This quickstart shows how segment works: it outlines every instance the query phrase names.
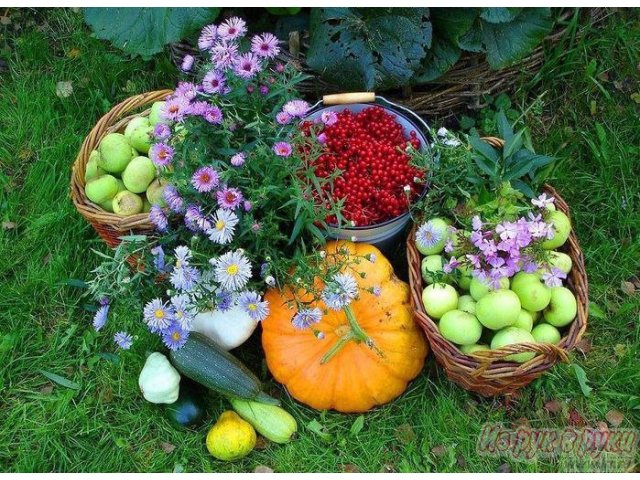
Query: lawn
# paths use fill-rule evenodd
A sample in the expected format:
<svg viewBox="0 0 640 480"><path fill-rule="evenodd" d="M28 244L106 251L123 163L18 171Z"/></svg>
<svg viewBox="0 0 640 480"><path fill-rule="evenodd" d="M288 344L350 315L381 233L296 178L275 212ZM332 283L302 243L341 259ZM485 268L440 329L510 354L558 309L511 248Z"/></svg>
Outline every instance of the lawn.
<svg viewBox="0 0 640 480"><path fill-rule="evenodd" d="M568 36L546 55L545 68L534 78L523 78L512 100L522 109L536 149L559 157L552 182L571 205L574 226L583 247L590 284L591 312L586 340L567 365L560 365L526 388L512 401L479 398L450 383L431 356L420 376L399 399L362 417L314 411L292 401L272 380L254 352L259 344L255 339L241 352L300 423L298 439L284 446L264 443L243 461L223 464L209 456L203 443L208 426L189 432L174 429L157 406L143 401L136 382L146 352L158 347L154 338L139 339L130 351L116 355L110 335L97 335L91 328L92 313L81 282L100 261L90 249L107 250L91 228L75 210L69 198L70 167L83 139L97 119L118 102L132 94L173 85L178 73L164 54L148 62L130 58L90 36L78 11L60 10L16 15L10 24L0 27L0 240L0 471L252 471L261 464L279 472L318 471L611 471L639 469L640 457L620 463L612 456L599 464L569 455L518 462L506 457L486 457L476 453L476 441L485 422L503 422L507 427L527 423L536 428L562 428L569 425L640 427L640 136L640 25L637 13L614 13L599 29L587 29L583 37ZM210 397L212 419L227 406L222 398ZM115 310L120 322L138 322L138 313ZM69 96L59 95L60 82L69 82L73 90ZM51 382L51 374L65 379Z"/></svg>

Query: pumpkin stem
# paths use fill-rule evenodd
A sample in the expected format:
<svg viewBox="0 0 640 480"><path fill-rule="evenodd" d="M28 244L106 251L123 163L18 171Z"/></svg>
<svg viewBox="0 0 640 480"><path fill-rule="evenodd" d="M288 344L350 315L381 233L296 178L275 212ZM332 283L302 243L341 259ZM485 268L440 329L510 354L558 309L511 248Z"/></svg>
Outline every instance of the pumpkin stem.
<svg viewBox="0 0 640 480"><path fill-rule="evenodd" d="M347 305L344 309L345 314L355 339L366 342L370 341L369 337L366 333L360 326L357 321L353 312L350 305Z"/></svg>
<svg viewBox="0 0 640 480"><path fill-rule="evenodd" d="M331 360L349 341L355 339L355 335L351 330L347 333L339 338L337 342L328 350L322 358L320 362L322 364L324 364Z"/></svg>

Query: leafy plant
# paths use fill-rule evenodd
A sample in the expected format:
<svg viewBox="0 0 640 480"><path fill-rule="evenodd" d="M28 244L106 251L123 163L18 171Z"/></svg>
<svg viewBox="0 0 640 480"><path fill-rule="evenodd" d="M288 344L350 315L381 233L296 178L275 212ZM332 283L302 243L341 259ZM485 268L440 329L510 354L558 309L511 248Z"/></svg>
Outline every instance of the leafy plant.
<svg viewBox="0 0 640 480"><path fill-rule="evenodd" d="M506 142L502 149L496 149L480 138L477 134L469 136L469 141L474 151L473 159L482 174L487 175L489 186L497 192L505 182L510 182L512 186L532 199L535 195L533 187L540 183L542 175L539 174L540 169L554 161L553 157L537 154L524 146L524 140L525 128L515 132L507 119L503 111L500 111L496 117L499 136ZM476 176L474 183L486 183L486 180Z"/></svg>
<svg viewBox="0 0 640 480"><path fill-rule="evenodd" d="M471 134L480 134L490 136L494 136L498 134L497 125L497 116L500 111L503 111L508 120L514 125L520 116L519 111L513 108L511 100L507 94L502 93L496 97L489 95L484 95L482 100L486 107L479 110L475 118L465 115L460 116L459 125L461 129L467 131Z"/></svg>
<svg viewBox="0 0 640 480"><path fill-rule="evenodd" d="M485 53L491 68L502 68L512 64L525 56L548 34L553 25L551 10L547 8L353 8L313 8L310 24L311 39L307 59L309 66L327 79L345 88L393 88L430 81L441 76L457 62L463 51Z"/></svg>
<svg viewBox="0 0 640 480"><path fill-rule="evenodd" d="M221 8L179 8L171 7L155 8L143 7L141 8L85 8L84 13L85 21L92 29L97 38L110 41L113 45L128 53L148 58L161 51L166 44L179 41L206 24L216 20Z"/></svg>

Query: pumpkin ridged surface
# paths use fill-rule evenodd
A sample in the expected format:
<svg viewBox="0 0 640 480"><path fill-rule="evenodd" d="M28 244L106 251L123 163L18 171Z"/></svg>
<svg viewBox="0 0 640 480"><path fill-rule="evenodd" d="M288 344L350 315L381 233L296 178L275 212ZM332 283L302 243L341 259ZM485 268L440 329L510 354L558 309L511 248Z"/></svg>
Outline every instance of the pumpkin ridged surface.
<svg viewBox="0 0 640 480"><path fill-rule="evenodd" d="M330 242L326 247L328 263L334 260L332 255L347 250L350 256L364 257L373 254L376 258L374 262L362 259L356 264L351 264L344 270L353 274L361 288L359 297L350 304L356 320L376 346L375 350L362 342L350 341L326 363L321 363L322 358L344 333L350 329L345 313L328 310L321 300L313 304L325 312L321 321L313 327L325 336L320 340L310 329L299 330L290 323L296 311L291 301L295 299L293 290L270 289L264 297L269 301L271 313L263 322L262 340L268 367L275 379L284 385L294 398L316 409L333 409L345 412L361 412L391 401L405 390L408 383L420 373L428 350L424 337L414 321L409 299L409 289L407 284L396 278L388 261L374 246L347 242ZM376 286L382 288L379 297L365 290ZM296 292L300 299L303 293Z"/></svg>

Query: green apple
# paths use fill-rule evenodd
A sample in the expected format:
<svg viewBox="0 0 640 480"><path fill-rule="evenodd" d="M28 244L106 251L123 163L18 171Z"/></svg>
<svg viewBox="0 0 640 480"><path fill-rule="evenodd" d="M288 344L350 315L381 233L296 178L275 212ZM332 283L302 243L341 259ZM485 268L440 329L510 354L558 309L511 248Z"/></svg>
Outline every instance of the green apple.
<svg viewBox="0 0 640 480"><path fill-rule="evenodd" d="M143 207L142 212L144 213L149 213L152 205L147 198L146 195L143 198Z"/></svg>
<svg viewBox="0 0 640 480"><path fill-rule="evenodd" d="M540 319L542 312L540 311L528 311L532 316L533 322L534 324Z"/></svg>
<svg viewBox="0 0 640 480"><path fill-rule="evenodd" d="M551 289L541 282L535 274L525 274L529 276L516 279L512 282L511 290L516 293L524 309L531 311L540 311L548 306L551 296Z"/></svg>
<svg viewBox="0 0 640 480"><path fill-rule="evenodd" d="M118 183L116 178L111 175L103 175L89 181L85 186L85 193L89 199L96 204L100 204L105 201L113 198L118 193Z"/></svg>
<svg viewBox="0 0 640 480"><path fill-rule="evenodd" d="M424 257L421 263L421 268L422 276L424 280L427 284L431 284L435 281L433 273L442 272L443 268L443 259L442 255L429 255Z"/></svg>
<svg viewBox="0 0 640 480"><path fill-rule="evenodd" d="M93 150L90 155L87 163L85 169L85 182L98 177L106 173L103 169L99 167L98 161L100 156L99 150Z"/></svg>
<svg viewBox="0 0 640 480"><path fill-rule="evenodd" d="M99 204L102 209L110 213L113 213L113 199L109 199Z"/></svg>
<svg viewBox="0 0 640 480"><path fill-rule="evenodd" d="M487 283L474 277L470 283L469 291L472 297L477 301L489 293L497 290L491 286ZM500 281L500 289L509 289L509 280L507 277L503 277Z"/></svg>
<svg viewBox="0 0 640 480"><path fill-rule="evenodd" d="M497 349L509 345L523 343L535 343L535 339L530 332L514 327L508 327L497 332L493 337L491 344L491 349ZM535 356L535 352L525 352L517 354L512 354L505 357L506 360L523 363L531 359Z"/></svg>
<svg viewBox="0 0 640 480"><path fill-rule="evenodd" d="M478 300L476 307L476 315L479 321L486 327L493 330L498 330L513 325L517 320L522 307L519 298L512 290L501 289L496 291L490 292Z"/></svg>
<svg viewBox="0 0 640 480"><path fill-rule="evenodd" d="M431 318L438 319L442 317L448 311L456 309L458 302L458 292L450 285L442 283L435 283L428 286L423 290L422 297L424 307L426 312Z"/></svg>
<svg viewBox="0 0 640 480"><path fill-rule="evenodd" d="M139 152L147 154L148 153L152 143L152 134L154 127L148 126L141 126L134 130L131 135L130 140L131 145Z"/></svg>
<svg viewBox="0 0 640 480"><path fill-rule="evenodd" d="M438 254L442 252L449 236L449 225L444 219L438 218L433 218L420 227L416 235L416 246L422 255L431 255Z"/></svg>
<svg viewBox="0 0 640 480"><path fill-rule="evenodd" d="M148 187L155 178L156 174L156 168L154 164L149 158L142 156L138 156L131 160L122 174L122 179L127 189L134 193L142 193L146 191Z"/></svg>
<svg viewBox="0 0 640 480"><path fill-rule="evenodd" d="M516 321L513 325L514 327L523 329L530 332L533 327L533 318L532 313L522 308Z"/></svg>
<svg viewBox="0 0 640 480"><path fill-rule="evenodd" d="M543 343L558 344L561 339L561 335L558 329L550 324L545 323L541 323L531 330L531 334L538 343Z"/></svg>
<svg viewBox="0 0 640 480"><path fill-rule="evenodd" d="M459 297L458 302L457 309L475 315L476 311L476 301L469 295L463 295Z"/></svg>
<svg viewBox="0 0 640 480"><path fill-rule="evenodd" d="M515 275L511 280L511 284L510 289L518 288L519 284L524 284L533 281L539 281L541 276L536 273L528 273L522 271L515 274Z"/></svg>
<svg viewBox="0 0 640 480"><path fill-rule="evenodd" d="M150 125L149 118L140 116L132 118L125 128L124 132L124 136L129 140L131 140L131 137L135 130L136 130L140 127L149 127Z"/></svg>
<svg viewBox="0 0 640 480"><path fill-rule="evenodd" d="M472 276L472 270L470 266L465 264L462 264L457 267L457 269L459 272L459 276L458 285L461 289L468 290L470 289L471 282L473 277Z"/></svg>
<svg viewBox="0 0 640 480"><path fill-rule="evenodd" d="M568 274L572 268L572 260L570 256L562 252L554 251L550 251L549 254L550 257L549 262L550 266L557 268L564 272L566 274Z"/></svg>
<svg viewBox="0 0 640 480"><path fill-rule="evenodd" d="M166 202L163 195L164 189L167 183L164 179L156 179L151 182L147 189L146 194L147 198L152 205L157 205L161 207L167 207Z"/></svg>
<svg viewBox="0 0 640 480"><path fill-rule="evenodd" d="M155 102L152 104L148 119L151 126L155 126L156 124L161 123L169 125L171 124L171 122L162 118L160 112L165 103L163 100L159 102Z"/></svg>
<svg viewBox="0 0 640 480"><path fill-rule="evenodd" d="M556 327L560 327L568 325L575 317L577 313L577 302L573 293L567 287L553 287L551 290L551 298L548 306L543 313L545 321L550 324Z"/></svg>
<svg viewBox="0 0 640 480"><path fill-rule="evenodd" d="M135 152L124 135L117 133L112 133L105 136L100 143L99 148L100 155L98 164L101 168L110 173L122 173L133 157Z"/></svg>
<svg viewBox="0 0 640 480"><path fill-rule="evenodd" d="M479 340L482 333L482 326L478 321L476 317L468 313L457 309L448 311L443 315L438 324L440 332L444 338L458 345L468 345L476 343Z"/></svg>
<svg viewBox="0 0 640 480"><path fill-rule="evenodd" d="M476 343L469 345L464 345L460 346L460 351L466 355L470 355L476 352L481 351L485 351L490 350L489 346L485 344L481 344Z"/></svg>
<svg viewBox="0 0 640 480"><path fill-rule="evenodd" d="M143 201L140 196L127 190L124 190L115 195L112 201L112 205L114 213L125 216L136 214L141 212L143 208Z"/></svg>
<svg viewBox="0 0 640 480"><path fill-rule="evenodd" d="M557 211L551 211L545 218L545 222L553 224L554 230L554 234L552 238L542 242L542 247L547 250L551 250L562 246L568 238L571 230L571 224L567 215L560 211L556 210Z"/></svg>

